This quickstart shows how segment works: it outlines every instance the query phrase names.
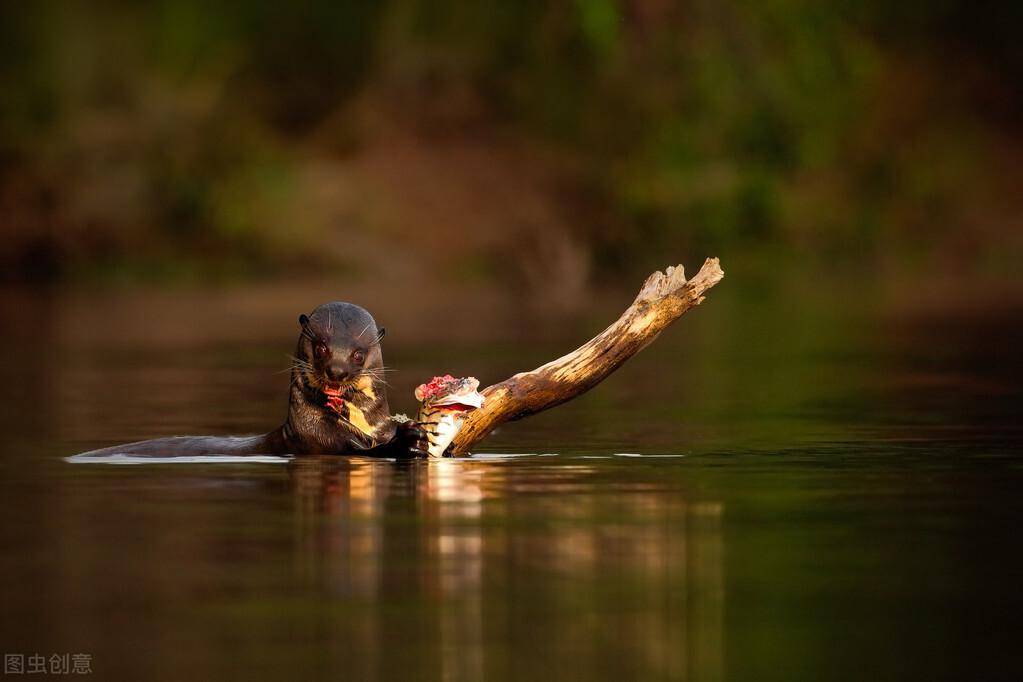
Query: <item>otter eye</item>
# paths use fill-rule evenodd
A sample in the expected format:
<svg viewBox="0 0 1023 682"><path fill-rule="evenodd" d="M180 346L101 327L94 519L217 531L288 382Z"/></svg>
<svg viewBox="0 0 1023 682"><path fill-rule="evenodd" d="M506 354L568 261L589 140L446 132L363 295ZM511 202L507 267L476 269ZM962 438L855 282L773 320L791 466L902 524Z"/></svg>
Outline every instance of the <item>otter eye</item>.
<svg viewBox="0 0 1023 682"><path fill-rule="evenodd" d="M328 353L328 349L325 343L320 342L315 344L313 349L314 355L317 359L321 359L325 357Z"/></svg>
<svg viewBox="0 0 1023 682"><path fill-rule="evenodd" d="M365 360L365 356L364 352L360 350L357 350L352 353L351 358L352 363L356 365L362 365Z"/></svg>

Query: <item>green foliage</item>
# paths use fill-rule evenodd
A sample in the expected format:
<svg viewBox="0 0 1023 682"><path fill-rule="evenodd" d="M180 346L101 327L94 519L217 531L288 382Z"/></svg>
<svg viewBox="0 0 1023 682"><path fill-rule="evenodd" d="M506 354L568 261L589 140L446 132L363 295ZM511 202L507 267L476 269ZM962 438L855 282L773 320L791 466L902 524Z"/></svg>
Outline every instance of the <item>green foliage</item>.
<svg viewBox="0 0 1023 682"><path fill-rule="evenodd" d="M14 260L57 219L68 228L43 240L53 248L87 261L99 251L136 249L133 232L156 235L156 242L199 253L209 249L260 252L270 261L279 245L303 250L299 240L282 238L281 216L298 200L294 174L304 152L326 153L354 98L369 91L379 100L398 90L409 119L440 105L467 117L574 160L585 196L615 227L579 229L601 264L612 254L666 243L761 244L765 242L831 244L915 234L937 216L952 221L983 200L989 155L1018 101L1008 94L1011 74L1022 72L1019 51L1005 26L1017 9L983 13L955 0L895 7L887 3L730 0L722 3L592 0L498 3L427 2L423 0L201 3L196 0L163 0L152 3L6 3L0 12L0 206L20 219L0 258ZM86 188L116 181L125 193L98 208L80 196L82 174ZM27 199L26 183L61 206L58 216ZM1000 106L984 112L978 103L987 92L998 93ZM99 230L103 246L64 234ZM477 104L459 113L461 99Z"/></svg>

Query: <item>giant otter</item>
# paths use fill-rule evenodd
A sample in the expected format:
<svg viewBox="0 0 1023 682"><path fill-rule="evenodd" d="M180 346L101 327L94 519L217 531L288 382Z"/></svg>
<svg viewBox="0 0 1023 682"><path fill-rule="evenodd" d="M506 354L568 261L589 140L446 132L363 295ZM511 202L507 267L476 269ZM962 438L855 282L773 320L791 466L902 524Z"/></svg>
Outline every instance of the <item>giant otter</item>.
<svg viewBox="0 0 1023 682"><path fill-rule="evenodd" d="M142 456L296 454L356 454L391 457L426 457L425 433L413 422L398 424L391 419L383 378L384 371L380 343L384 333L365 309L351 303L334 302L318 306L311 314L299 316L300 334L292 366L288 415L283 425L264 435L238 437L190 436L169 437L143 441L91 451L81 456L104 456L116 454Z"/></svg>

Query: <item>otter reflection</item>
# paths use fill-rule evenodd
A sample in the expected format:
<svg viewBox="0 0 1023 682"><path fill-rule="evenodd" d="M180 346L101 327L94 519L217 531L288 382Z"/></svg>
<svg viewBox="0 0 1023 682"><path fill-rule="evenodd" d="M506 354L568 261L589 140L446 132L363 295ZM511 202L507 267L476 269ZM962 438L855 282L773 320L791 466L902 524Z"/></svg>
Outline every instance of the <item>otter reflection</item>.
<svg viewBox="0 0 1023 682"><path fill-rule="evenodd" d="M600 481L598 470L571 460L455 460L392 462L366 459L302 458L290 464L296 523L295 572L335 604L326 620L346 650L358 650L356 677L378 678L407 672L410 664L430 678L478 680L497 676L614 679L715 679L723 676L723 595L721 504L687 502L680 490Z"/></svg>

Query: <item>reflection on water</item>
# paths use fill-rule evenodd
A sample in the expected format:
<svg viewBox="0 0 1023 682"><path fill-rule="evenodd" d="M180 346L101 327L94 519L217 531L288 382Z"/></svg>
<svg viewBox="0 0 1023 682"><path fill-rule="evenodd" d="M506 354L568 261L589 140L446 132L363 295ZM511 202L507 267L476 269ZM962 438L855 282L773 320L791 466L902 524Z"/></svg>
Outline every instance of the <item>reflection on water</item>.
<svg viewBox="0 0 1023 682"><path fill-rule="evenodd" d="M595 471L587 465L564 465L541 476L494 460L455 460L409 463L309 458L290 464L299 541L296 550L296 573L314 589L349 599L384 603L397 592L426 605L418 614L382 609L361 625L376 672L388 672L394 657L387 643L407 639L410 614L417 624L416 645L424 654L419 667L434 666L437 679L478 680L494 676L564 678L578 676L606 679L722 679L724 601L721 524L722 505L715 503L688 504L684 496L649 485L622 486L607 494L562 495L585 486ZM508 647L531 642L528 655L509 656Z"/></svg>
<svg viewBox="0 0 1023 682"><path fill-rule="evenodd" d="M538 320L513 302L455 309L431 328L431 310L326 286L279 291L109 295L0 293L0 311L10 323L0 338L0 474L0 647L6 653L90 652L98 679L617 680L1018 679L1022 671L1023 553L1018 536L1023 520L1023 371L1019 314L890 315L857 277L845 290L731 276L712 299L585 397L498 431L484 443L488 453L466 461L401 463L361 459L116 461L130 466L68 464L71 454L130 440L174 434L246 434L274 428L283 419L296 312L332 297L356 298L390 329L386 344L392 409L411 412L411 388L433 373L474 374L486 383L550 359L598 331L620 307Z"/></svg>

